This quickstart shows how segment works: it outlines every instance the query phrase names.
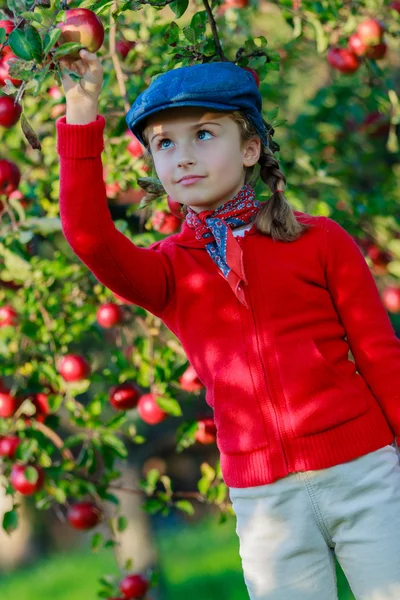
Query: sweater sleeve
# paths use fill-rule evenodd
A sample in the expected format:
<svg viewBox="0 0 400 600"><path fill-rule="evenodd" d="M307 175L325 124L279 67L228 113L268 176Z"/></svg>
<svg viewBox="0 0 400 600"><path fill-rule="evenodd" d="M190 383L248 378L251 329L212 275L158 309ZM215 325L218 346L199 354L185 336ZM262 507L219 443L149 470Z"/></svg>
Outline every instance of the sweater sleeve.
<svg viewBox="0 0 400 600"><path fill-rule="evenodd" d="M104 149L104 138L105 118L98 114L96 120L84 125L67 124L65 116L56 121L57 141L57 152L60 157L60 214L63 232L73 251L91 271L99 281L115 293L155 314L162 315L173 298L175 288L172 267L169 259L159 247L161 242L156 242L147 248L140 248L135 245L114 226L108 206L103 173L101 154Z"/></svg>
<svg viewBox="0 0 400 600"><path fill-rule="evenodd" d="M391 428L396 436L400 436L400 340L397 338L387 312L381 300L380 294L370 269L362 253L354 240L341 225L329 218L325 218L326 228L326 272L328 288L341 321L347 333L347 339L353 355L357 369L379 403Z"/></svg>

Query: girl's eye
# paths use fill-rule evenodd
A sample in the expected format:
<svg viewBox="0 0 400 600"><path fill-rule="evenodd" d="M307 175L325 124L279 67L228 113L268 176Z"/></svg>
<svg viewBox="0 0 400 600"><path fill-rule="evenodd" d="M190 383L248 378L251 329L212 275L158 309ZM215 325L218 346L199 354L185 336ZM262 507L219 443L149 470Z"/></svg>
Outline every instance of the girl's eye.
<svg viewBox="0 0 400 600"><path fill-rule="evenodd" d="M167 149L161 145L165 142L169 142L172 141L168 138L162 138L164 139L160 139L157 144L157 150L163 149ZM196 134L207 133L212 136L213 135L210 131L203 129L201 129L196 132L198 133Z"/></svg>

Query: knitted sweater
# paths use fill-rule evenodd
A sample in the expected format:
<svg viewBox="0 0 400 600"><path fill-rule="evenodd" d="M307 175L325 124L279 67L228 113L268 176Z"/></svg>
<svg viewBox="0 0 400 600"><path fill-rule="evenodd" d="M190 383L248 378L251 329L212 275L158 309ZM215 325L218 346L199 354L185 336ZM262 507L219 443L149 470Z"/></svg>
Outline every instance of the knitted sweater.
<svg viewBox="0 0 400 600"><path fill-rule="evenodd" d="M295 242L280 242L259 233L253 225L237 238L243 250L244 267L248 281L245 291L248 308L239 302L221 272L184 221L180 232L143 248L137 247L114 226L107 204L101 157L104 146L105 117L98 115L97 120L85 125L67 125L65 116L57 120L57 151L60 157L60 211L64 234L72 249L98 280L114 292L159 317L181 342L188 358L206 389L206 401L213 410L224 481L229 487L247 487L270 483L293 472L325 468L353 459L391 443L400 433L400 341L396 336L367 263L353 238L337 223L329 218L295 211L297 220L311 223L312 227Z"/></svg>

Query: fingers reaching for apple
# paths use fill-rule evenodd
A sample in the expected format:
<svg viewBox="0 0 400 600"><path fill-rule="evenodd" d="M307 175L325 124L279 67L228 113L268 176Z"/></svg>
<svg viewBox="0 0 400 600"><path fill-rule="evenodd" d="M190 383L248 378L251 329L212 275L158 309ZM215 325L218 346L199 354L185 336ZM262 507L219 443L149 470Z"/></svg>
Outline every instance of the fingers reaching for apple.
<svg viewBox="0 0 400 600"><path fill-rule="evenodd" d="M65 93L67 104L81 105L84 100L83 106L86 107L91 104L97 106L103 83L103 67L97 55L82 48L79 52L80 58L63 57L60 61L62 77L62 83ZM79 79L70 75L66 70L71 71L79 76Z"/></svg>

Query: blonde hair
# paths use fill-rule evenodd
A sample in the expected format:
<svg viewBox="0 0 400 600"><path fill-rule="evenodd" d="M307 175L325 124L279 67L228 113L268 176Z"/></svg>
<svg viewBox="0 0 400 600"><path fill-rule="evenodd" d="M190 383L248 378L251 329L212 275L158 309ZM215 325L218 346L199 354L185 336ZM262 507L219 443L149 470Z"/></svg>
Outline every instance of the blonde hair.
<svg viewBox="0 0 400 600"><path fill-rule="evenodd" d="M276 192L277 189L283 189L286 184L286 177L280 169L279 162L275 159L271 150L261 141L261 150L258 162L250 167L246 167L245 182L254 187L259 177L270 188L272 195L267 201L263 203L255 218L255 224L258 231L263 234L271 237L275 240L290 242L299 238L312 225L308 223L300 223L294 214L292 207L286 198L283 191ZM237 123L240 131L242 145L247 141L259 135L251 122L242 111L224 112ZM142 201L147 204L166 193L161 183L156 177L138 179L139 186L147 192ZM149 159L154 171L155 167L146 132L143 128L143 135L146 150L145 157ZM183 213L187 215L187 205L181 205Z"/></svg>

